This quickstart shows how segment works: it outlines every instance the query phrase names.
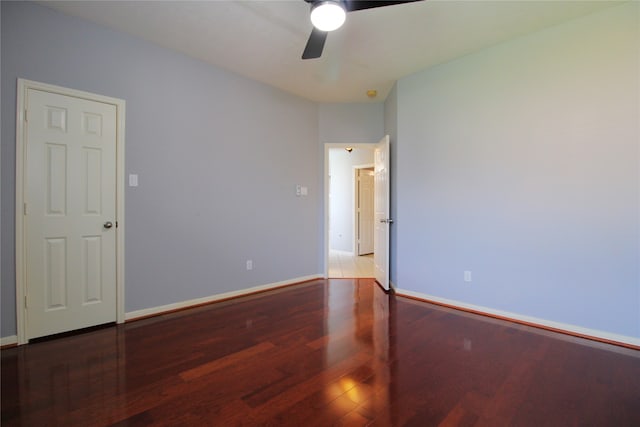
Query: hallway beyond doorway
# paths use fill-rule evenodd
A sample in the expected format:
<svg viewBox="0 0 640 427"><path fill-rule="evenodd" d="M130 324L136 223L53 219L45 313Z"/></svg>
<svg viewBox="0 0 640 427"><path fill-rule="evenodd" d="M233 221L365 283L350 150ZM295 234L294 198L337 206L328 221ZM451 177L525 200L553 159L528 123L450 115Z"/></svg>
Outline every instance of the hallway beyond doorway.
<svg viewBox="0 0 640 427"><path fill-rule="evenodd" d="M328 278L372 278L374 275L374 271L373 254L357 256L350 252L341 251L332 249L329 253L329 265Z"/></svg>

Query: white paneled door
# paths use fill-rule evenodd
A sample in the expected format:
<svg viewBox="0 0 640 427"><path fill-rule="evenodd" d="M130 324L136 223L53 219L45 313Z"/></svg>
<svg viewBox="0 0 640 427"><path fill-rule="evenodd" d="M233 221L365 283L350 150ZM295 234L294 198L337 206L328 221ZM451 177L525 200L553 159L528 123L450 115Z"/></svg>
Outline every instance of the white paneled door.
<svg viewBox="0 0 640 427"><path fill-rule="evenodd" d="M360 255L370 254L374 252L374 171L364 169L358 169L358 198L357 215L358 239L357 254Z"/></svg>
<svg viewBox="0 0 640 427"><path fill-rule="evenodd" d="M116 321L116 109L115 105L28 88L26 100L24 209L26 305L26 339L34 338Z"/></svg>
<svg viewBox="0 0 640 427"><path fill-rule="evenodd" d="M389 196L390 192L389 136L387 134L379 143L374 150L374 222L375 226L374 239L374 276L376 280L385 290L389 290L389 227L392 221L389 216L390 210Z"/></svg>

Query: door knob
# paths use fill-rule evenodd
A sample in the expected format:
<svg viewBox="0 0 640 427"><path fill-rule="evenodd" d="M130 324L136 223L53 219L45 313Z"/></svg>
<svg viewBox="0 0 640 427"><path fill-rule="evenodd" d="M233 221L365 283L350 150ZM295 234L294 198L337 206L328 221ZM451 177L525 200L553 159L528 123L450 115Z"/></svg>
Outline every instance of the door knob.
<svg viewBox="0 0 640 427"><path fill-rule="evenodd" d="M113 224L112 222L108 221L104 223L103 227L107 229L108 229L112 228Z"/></svg>

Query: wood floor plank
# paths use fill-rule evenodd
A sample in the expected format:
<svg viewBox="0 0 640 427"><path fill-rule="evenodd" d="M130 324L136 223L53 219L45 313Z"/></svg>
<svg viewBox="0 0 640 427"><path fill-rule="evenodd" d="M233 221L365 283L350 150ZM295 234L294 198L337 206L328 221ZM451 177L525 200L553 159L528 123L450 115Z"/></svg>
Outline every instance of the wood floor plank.
<svg viewBox="0 0 640 427"><path fill-rule="evenodd" d="M317 281L119 325L1 350L1 422L3 426L259 426L504 426L640 426L640 352L550 332L385 294L371 279L334 279Z"/></svg>
<svg viewBox="0 0 640 427"><path fill-rule="evenodd" d="M189 381L215 372L227 368L233 364L244 363L250 363L250 359L256 357L260 357L266 350L274 348L273 344L269 342L263 342L242 350L212 361L203 364L196 367L180 373L179 376L185 381Z"/></svg>

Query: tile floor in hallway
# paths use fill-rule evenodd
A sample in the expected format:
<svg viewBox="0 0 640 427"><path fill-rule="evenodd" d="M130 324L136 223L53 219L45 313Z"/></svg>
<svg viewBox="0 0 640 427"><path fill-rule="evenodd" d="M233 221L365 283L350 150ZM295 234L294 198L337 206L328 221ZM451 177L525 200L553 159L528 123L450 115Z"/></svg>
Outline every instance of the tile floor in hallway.
<svg viewBox="0 0 640 427"><path fill-rule="evenodd" d="M350 252L334 250L330 250L329 259L329 278L369 278L374 277L374 273L373 254L357 256Z"/></svg>

